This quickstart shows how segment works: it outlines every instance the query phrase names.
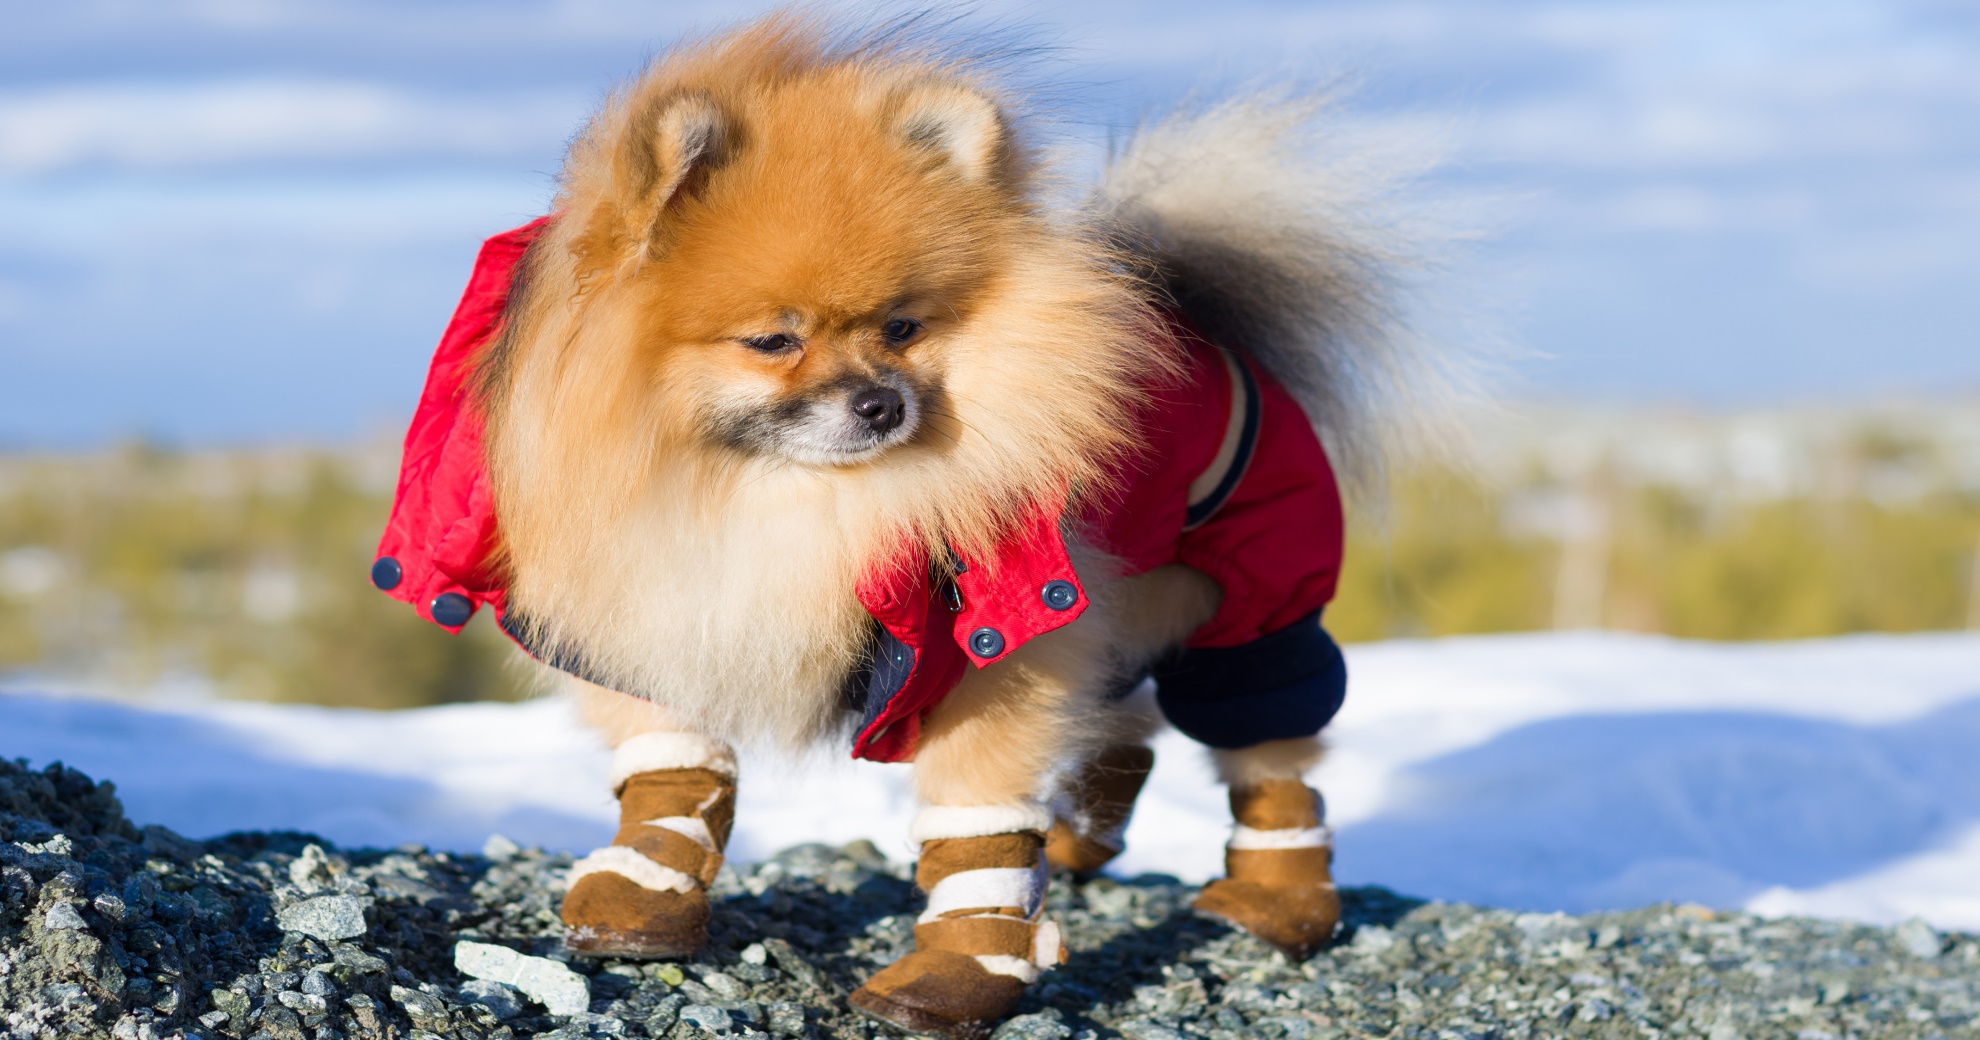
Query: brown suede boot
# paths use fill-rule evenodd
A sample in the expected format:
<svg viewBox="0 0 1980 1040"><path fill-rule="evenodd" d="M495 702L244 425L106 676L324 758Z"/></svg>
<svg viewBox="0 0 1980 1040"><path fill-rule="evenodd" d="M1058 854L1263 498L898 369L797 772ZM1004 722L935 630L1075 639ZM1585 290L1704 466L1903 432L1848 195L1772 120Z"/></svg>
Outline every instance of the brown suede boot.
<svg viewBox="0 0 1980 1040"><path fill-rule="evenodd" d="M1082 766L1068 783L1046 841L1045 854L1051 868L1082 874L1095 873L1124 849L1124 836L1136 800L1152 768L1155 753L1149 748L1137 745L1120 745L1108 748Z"/></svg>
<svg viewBox="0 0 1980 1040"><path fill-rule="evenodd" d="M1064 962L1064 952L1056 925L1040 919L1046 876L1042 855L1048 812L1034 804L1020 807L933 807L918 814L913 834L922 844L916 879L930 900L915 929L916 949L874 975L848 999L851 1006L867 1016L914 1033L960 1040L982 1040L1014 1009L1026 985L1036 980L1040 969Z"/></svg>
<svg viewBox="0 0 1980 1040"><path fill-rule="evenodd" d="M1226 850L1227 877L1207 884L1194 905L1196 909L1229 920L1297 961L1331 940L1340 918L1340 903L1330 872L1332 850L1331 833L1324 823L1324 804L1317 792L1296 780L1268 780L1252 787L1230 789L1230 802L1237 825Z"/></svg>
<svg viewBox="0 0 1980 1040"><path fill-rule="evenodd" d="M595 851L573 865L562 909L567 947L579 954L628 958L678 958L691 956L705 944L710 905L705 889L719 871L733 820L736 769L733 753L725 744L693 734L660 733L635 736L616 749L613 780L621 806L621 825L612 845Z"/></svg>

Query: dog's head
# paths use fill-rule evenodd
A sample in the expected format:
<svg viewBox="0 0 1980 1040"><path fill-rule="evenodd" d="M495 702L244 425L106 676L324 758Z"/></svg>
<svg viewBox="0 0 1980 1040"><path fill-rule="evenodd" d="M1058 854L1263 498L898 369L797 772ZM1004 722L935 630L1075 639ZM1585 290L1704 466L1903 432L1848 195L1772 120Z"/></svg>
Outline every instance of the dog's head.
<svg viewBox="0 0 1980 1040"><path fill-rule="evenodd" d="M573 157L566 218L576 226L566 240L592 323L613 328L613 350L675 436L719 449L821 468L869 465L899 445L945 437L947 353L971 328L1009 266L1013 227L1028 215L1024 163L1001 110L988 94L961 79L924 68L881 70L858 64L822 67L787 76L761 76L766 55L729 55L759 73L751 77L677 75L646 83L622 104L613 133L595 134Z"/></svg>

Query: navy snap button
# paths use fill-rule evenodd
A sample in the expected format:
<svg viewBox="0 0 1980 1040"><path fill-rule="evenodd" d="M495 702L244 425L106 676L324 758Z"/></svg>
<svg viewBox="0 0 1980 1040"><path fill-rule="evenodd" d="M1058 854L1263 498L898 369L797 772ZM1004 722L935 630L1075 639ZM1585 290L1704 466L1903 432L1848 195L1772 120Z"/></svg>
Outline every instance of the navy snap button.
<svg viewBox="0 0 1980 1040"><path fill-rule="evenodd" d="M998 630L988 627L976 629L969 637L969 644L971 651L980 657L989 658L995 657L1003 650L1005 643L1004 637Z"/></svg>
<svg viewBox="0 0 1980 1040"><path fill-rule="evenodd" d="M403 570L401 564L393 557L385 556L377 559L371 567L370 575L375 588L388 591L397 587L403 579Z"/></svg>
<svg viewBox="0 0 1980 1040"><path fill-rule="evenodd" d="M455 627L465 624L470 618L473 612L473 606L466 596L459 593L448 592L435 597L430 606L430 613L433 620L443 626Z"/></svg>
<svg viewBox="0 0 1980 1040"><path fill-rule="evenodd" d="M1069 609L1078 601L1078 588L1067 580L1053 580L1043 586L1041 597L1046 606L1055 611L1063 611Z"/></svg>

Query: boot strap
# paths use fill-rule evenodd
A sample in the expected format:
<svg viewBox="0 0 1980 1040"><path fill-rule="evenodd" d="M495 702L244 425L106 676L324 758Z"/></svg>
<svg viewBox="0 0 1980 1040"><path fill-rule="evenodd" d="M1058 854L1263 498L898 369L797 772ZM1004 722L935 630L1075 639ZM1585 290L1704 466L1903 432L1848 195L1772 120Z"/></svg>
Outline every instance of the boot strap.
<svg viewBox="0 0 1980 1040"><path fill-rule="evenodd" d="M734 774L703 765L649 770L625 776L616 787L621 803L621 826L611 846L597 850L574 865L568 879L571 886L590 874L611 872L649 890L692 893L712 883L723 863L722 849L733 821Z"/></svg>
<svg viewBox="0 0 1980 1040"><path fill-rule="evenodd" d="M993 911L1004 909L1015 911L1014 916L1024 920L1032 919L1042 906L1047 877L1041 860L1037 866L1026 868L982 868L960 871L942 878L929 893L927 909L919 916L918 923L930 923L962 911Z"/></svg>
<svg viewBox="0 0 1980 1040"><path fill-rule="evenodd" d="M1300 828L1259 829L1238 823L1226 847L1235 850L1277 850L1333 846L1331 829L1324 825Z"/></svg>
<svg viewBox="0 0 1980 1040"><path fill-rule="evenodd" d="M1066 954L1061 932L1055 922L1048 918L1029 920L993 913L940 919L915 926L916 949L923 951L945 951L972 957L988 971L1020 979L1027 984L1036 981L1040 970L1049 969L1065 962Z"/></svg>
<svg viewBox="0 0 1980 1040"><path fill-rule="evenodd" d="M704 886L712 882L723 862L722 854L674 830L641 824L621 828L613 840L613 846L629 848L654 861L691 876Z"/></svg>
<svg viewBox="0 0 1980 1040"><path fill-rule="evenodd" d="M667 891L689 894L702 888L698 878L658 863L630 847L614 845L595 850L574 864L567 877L567 885L574 888L580 881L593 874L613 874L651 891Z"/></svg>

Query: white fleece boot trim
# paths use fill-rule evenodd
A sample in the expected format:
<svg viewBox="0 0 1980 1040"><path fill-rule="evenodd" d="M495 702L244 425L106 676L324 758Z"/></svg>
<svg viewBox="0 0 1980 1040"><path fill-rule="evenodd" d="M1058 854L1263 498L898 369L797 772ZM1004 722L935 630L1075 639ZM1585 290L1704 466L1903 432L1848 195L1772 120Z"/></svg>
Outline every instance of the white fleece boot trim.
<svg viewBox="0 0 1980 1040"><path fill-rule="evenodd" d="M945 914L960 910L1011 907L1020 909L1025 919L1034 918L1041 908L1048 878L1042 862L1038 868L987 868L957 872L941 879L929 894L927 909L918 917L918 923L927 923L941 919Z"/></svg>
<svg viewBox="0 0 1980 1040"><path fill-rule="evenodd" d="M1312 828L1297 828L1262 830L1237 824L1226 847L1233 850L1285 850L1318 847L1328 847L1332 845L1331 829L1324 825Z"/></svg>
<svg viewBox="0 0 1980 1040"><path fill-rule="evenodd" d="M610 784L616 792L632 775L659 770L694 768L706 769L733 778L738 771L733 749L727 743L697 734L681 732L658 732L638 735L623 742L614 752Z"/></svg>
<svg viewBox="0 0 1980 1040"><path fill-rule="evenodd" d="M718 853L723 851L717 847L711 831L703 820L697 817L685 816L670 816L641 821L642 825L673 831L689 838L709 852Z"/></svg>
<svg viewBox="0 0 1980 1040"><path fill-rule="evenodd" d="M643 888L654 891L671 891L688 895L700 887L698 879L655 862L633 849L620 846L609 846L594 851L574 864L567 877L567 886L573 886L584 877L600 873L611 873L631 881Z"/></svg>
<svg viewBox="0 0 1980 1040"><path fill-rule="evenodd" d="M991 973L1015 978L1027 985L1036 982L1040 974L1039 967L1031 961L1006 955L975 955L974 960Z"/></svg>
<svg viewBox="0 0 1980 1040"><path fill-rule="evenodd" d="M1016 978L1028 985L1036 981L1042 971L1056 967L1064 961L1062 935L1055 922L1049 919L1038 922L1034 934L1034 948L1031 960L1007 955L975 955L974 959L988 971ZM1002 915L976 915L995 918Z"/></svg>
<svg viewBox="0 0 1980 1040"><path fill-rule="evenodd" d="M918 844L934 840L959 839L1029 831L1044 832L1052 825L1051 810L1041 802L1029 801L1010 805L972 806L926 806L917 813L910 827L910 839Z"/></svg>

